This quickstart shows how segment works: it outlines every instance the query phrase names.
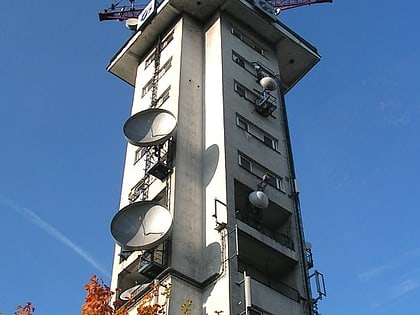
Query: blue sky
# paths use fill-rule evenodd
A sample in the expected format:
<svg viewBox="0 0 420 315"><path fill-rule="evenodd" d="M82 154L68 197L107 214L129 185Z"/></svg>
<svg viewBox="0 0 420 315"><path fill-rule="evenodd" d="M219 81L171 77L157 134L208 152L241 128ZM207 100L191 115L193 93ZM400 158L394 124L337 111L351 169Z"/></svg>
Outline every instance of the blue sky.
<svg viewBox="0 0 420 315"><path fill-rule="evenodd" d="M420 214L420 85L416 75L420 72L419 3L401 4L394 1L336 1L332 4L322 4L282 12L280 19L317 47L323 59L287 96L288 112L306 236L313 245L315 268L325 274L328 297L319 303L321 314L360 315L412 314L420 310ZM108 283L113 253L113 241L109 232L109 224L118 206L125 145L121 129L130 112L133 89L104 70L108 61L130 35L121 22L98 22L97 12L110 4L103 1L61 1L11 1L4 7L0 21L0 148L0 237L2 241L0 277L0 310L6 315L13 314L16 305L32 300L38 315L58 313L65 315L79 314L85 293L83 287L91 274L98 274Z"/></svg>

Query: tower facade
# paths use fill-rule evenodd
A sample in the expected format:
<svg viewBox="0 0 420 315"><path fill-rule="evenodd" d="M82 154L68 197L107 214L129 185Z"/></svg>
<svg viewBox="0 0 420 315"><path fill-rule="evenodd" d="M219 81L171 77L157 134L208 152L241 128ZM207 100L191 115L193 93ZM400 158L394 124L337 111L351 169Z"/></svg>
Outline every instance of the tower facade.
<svg viewBox="0 0 420 315"><path fill-rule="evenodd" d="M151 1L139 17L136 31L110 62L107 70L134 87L132 114L124 125L124 134L128 141L122 185L120 207L111 224L111 231L116 241L111 288L121 290L116 298L124 301L134 315L136 306L154 282L161 288L171 287L171 297L166 305L168 314L293 314L316 314L316 302L325 292L319 286L311 293L312 255L304 237L284 100L284 96L320 59L316 49L276 19L267 1L225 0L200 1L182 0Z"/></svg>

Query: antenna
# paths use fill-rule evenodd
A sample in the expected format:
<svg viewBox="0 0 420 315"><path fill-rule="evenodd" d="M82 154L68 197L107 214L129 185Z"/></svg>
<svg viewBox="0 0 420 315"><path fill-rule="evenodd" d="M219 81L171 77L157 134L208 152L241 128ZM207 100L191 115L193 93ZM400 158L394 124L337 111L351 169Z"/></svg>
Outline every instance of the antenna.
<svg viewBox="0 0 420 315"><path fill-rule="evenodd" d="M263 209L267 208L269 204L269 200L266 194L262 191L257 190L259 191L254 191L249 194L248 198L250 203L255 207L260 208L258 209Z"/></svg>
<svg viewBox="0 0 420 315"><path fill-rule="evenodd" d="M162 109L151 108L140 112L130 117L124 125L123 130L126 139L130 144L141 147L150 146L161 144L170 138L175 131L177 124L175 116L169 111Z"/></svg>
<svg viewBox="0 0 420 315"><path fill-rule="evenodd" d="M135 31L137 28L138 23L138 19L136 18L128 18L125 23L126 27L130 30Z"/></svg>
<svg viewBox="0 0 420 315"><path fill-rule="evenodd" d="M141 285L136 285L124 291L120 294L120 299L123 300L132 300L134 297L133 292L137 290L140 286Z"/></svg>
<svg viewBox="0 0 420 315"><path fill-rule="evenodd" d="M173 222L172 215L167 208L153 201L141 201L129 205L117 212L111 223L111 233L115 241L119 245L125 250L144 250L154 248L165 240L169 235Z"/></svg>
<svg viewBox="0 0 420 315"><path fill-rule="evenodd" d="M264 89L264 90L275 91L277 88L277 83L275 79L269 76L267 76L262 78L261 78L259 82L260 84Z"/></svg>
<svg viewBox="0 0 420 315"><path fill-rule="evenodd" d="M286 10L303 6L305 6L313 4L328 3L332 3L334 1L332 0L267 0L267 2L271 4L275 9L273 14L277 15L283 11Z"/></svg>
<svg viewBox="0 0 420 315"><path fill-rule="evenodd" d="M120 299L122 300L126 300L126 301L134 299L140 292L147 288L150 284L151 283L147 283L140 285L136 285L132 287L127 289L120 294Z"/></svg>
<svg viewBox="0 0 420 315"><path fill-rule="evenodd" d="M135 0L128 0L129 4L125 5L120 5L120 3L124 1L115 1L111 4L109 8L105 9L98 13L99 19L101 21L109 20L113 20L124 21L131 18L136 18L136 20L146 6L143 5L135 6Z"/></svg>

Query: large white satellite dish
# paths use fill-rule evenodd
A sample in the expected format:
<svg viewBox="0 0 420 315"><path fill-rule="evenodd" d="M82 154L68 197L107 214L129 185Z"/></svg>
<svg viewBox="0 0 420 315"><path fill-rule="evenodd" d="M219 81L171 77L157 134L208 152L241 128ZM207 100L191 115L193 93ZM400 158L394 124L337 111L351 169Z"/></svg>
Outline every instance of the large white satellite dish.
<svg viewBox="0 0 420 315"><path fill-rule="evenodd" d="M163 109L152 108L137 113L129 118L124 125L123 130L125 137L129 143L140 147L156 145L164 142L171 137L171 136L175 131L177 124L176 119L171 112Z"/></svg>
<svg viewBox="0 0 420 315"><path fill-rule="evenodd" d="M173 222L172 215L165 207L157 203L150 201L141 201L129 205L117 212L111 223L111 233L117 244L126 250L142 250L154 248L168 237Z"/></svg>

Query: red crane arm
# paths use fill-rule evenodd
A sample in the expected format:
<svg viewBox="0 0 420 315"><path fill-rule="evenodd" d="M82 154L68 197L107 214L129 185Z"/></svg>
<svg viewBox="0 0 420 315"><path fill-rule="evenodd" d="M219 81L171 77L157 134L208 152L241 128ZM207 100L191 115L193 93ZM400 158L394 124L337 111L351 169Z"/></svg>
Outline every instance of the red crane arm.
<svg viewBox="0 0 420 315"><path fill-rule="evenodd" d="M126 20L130 18L137 18L143 10L145 6L133 6L129 7L123 6L111 6L111 8L103 10L103 11L98 13L100 22L101 21L108 20L117 20L122 21Z"/></svg>

